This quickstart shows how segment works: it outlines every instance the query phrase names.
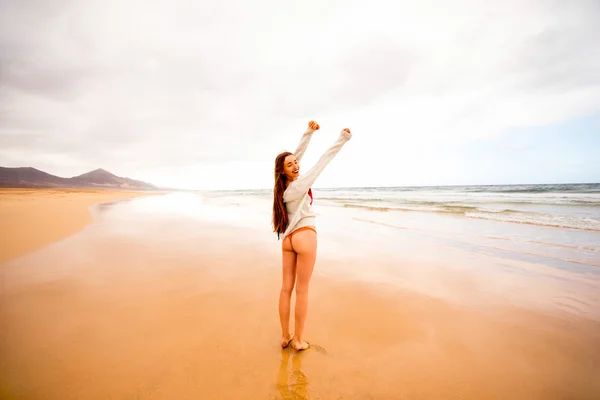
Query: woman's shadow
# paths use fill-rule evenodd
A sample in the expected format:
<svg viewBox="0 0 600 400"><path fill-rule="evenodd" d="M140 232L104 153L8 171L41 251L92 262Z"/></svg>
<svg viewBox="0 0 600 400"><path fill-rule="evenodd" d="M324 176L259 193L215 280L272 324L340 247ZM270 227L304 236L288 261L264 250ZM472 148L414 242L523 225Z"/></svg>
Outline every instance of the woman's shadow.
<svg viewBox="0 0 600 400"><path fill-rule="evenodd" d="M304 355L303 352L297 352L289 348L281 350L282 357L277 376L276 387L280 395L280 400L306 400L310 399L308 388L308 380L306 376L302 371L302 359Z"/></svg>

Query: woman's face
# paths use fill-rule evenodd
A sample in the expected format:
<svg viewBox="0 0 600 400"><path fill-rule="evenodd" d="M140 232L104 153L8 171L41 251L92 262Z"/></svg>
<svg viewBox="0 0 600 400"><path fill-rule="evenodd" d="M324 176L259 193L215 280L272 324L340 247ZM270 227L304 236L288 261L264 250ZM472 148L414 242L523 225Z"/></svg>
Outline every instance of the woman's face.
<svg viewBox="0 0 600 400"><path fill-rule="evenodd" d="M292 181L296 179L299 175L299 166L295 156L293 155L289 155L285 158L283 168L284 173L289 181Z"/></svg>

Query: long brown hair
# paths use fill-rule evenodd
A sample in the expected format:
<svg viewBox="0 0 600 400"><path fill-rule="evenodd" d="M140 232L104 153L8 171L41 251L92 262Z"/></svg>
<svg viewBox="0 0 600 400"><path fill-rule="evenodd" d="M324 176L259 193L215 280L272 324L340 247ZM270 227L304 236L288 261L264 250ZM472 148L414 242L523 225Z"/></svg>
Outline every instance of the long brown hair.
<svg viewBox="0 0 600 400"><path fill-rule="evenodd" d="M282 152L276 157L275 162L274 177L275 179L273 195L274 193L273 205L272 222L274 230L273 231L279 235L285 232L289 224L287 210L283 199L283 195L286 188L287 178L284 172L284 166L285 158L289 155L293 154L289 152Z"/></svg>

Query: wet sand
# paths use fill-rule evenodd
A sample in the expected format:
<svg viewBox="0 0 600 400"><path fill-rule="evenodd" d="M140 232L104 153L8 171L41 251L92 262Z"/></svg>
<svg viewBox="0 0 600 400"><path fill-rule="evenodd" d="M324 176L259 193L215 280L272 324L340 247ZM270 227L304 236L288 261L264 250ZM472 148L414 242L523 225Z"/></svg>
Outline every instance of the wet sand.
<svg viewBox="0 0 600 400"><path fill-rule="evenodd" d="M118 190L54 189L18 189L0 189L0 219L1 223L0 238L2 245L0 252L0 262L6 261L67 237L76 233L93 220L88 209L94 204L109 201L136 197L153 194L153 192L142 192Z"/></svg>
<svg viewBox="0 0 600 400"><path fill-rule="evenodd" d="M329 257L325 251L318 260L312 285L307 334L314 347L303 353L280 349L277 304L280 275L277 241L263 242L260 232L199 220L182 213L159 213L149 207L142 213L134 212L135 201L98 208L97 220L77 235L13 261L1 264L3 277L1 319L0 398L39 399L175 398L180 399L413 399L448 398L489 399L595 399L600 393L600 322L586 318L532 311L507 302L479 308L476 298L470 308L384 283L350 281L340 274L320 275L319 271L367 268L372 259ZM395 265L399 268L417 268L421 265Z"/></svg>

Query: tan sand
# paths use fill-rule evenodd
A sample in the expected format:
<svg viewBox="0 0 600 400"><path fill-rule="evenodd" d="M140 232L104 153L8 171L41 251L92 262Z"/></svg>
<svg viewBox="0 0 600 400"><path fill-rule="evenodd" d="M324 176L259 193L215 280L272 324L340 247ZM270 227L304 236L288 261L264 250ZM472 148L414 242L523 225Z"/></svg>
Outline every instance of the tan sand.
<svg viewBox="0 0 600 400"><path fill-rule="evenodd" d="M364 285L315 281L308 329L313 348L303 353L278 349L276 274L241 274L224 282L195 268L194 262L168 257L181 270L140 276L114 268L103 276L111 283L100 288L66 280L36 285L6 294L3 327L10 327L3 339L5 346L0 384L6 398L37 399L175 398L180 399L338 399L462 398L467 399L595 399L600 392L600 374L598 370L598 324L587 322L574 323L506 307L496 318L487 313L458 309L444 303L410 293L381 294ZM225 269L229 260L204 260ZM246 259L259 269L260 258L246 254ZM145 267L160 269L149 262Z"/></svg>
<svg viewBox="0 0 600 400"><path fill-rule="evenodd" d="M276 243L271 251L245 244L246 234L233 228L219 230L208 226L193 239L194 248L174 247L184 237L168 242L165 238L180 230L176 222L169 223L170 234L165 236L163 222L151 244L116 238L94 241L93 228L5 267L1 293L0 324L1 330L0 399L273 399L598 399L600 392L600 322L547 315L504 305L491 308L465 308L393 287L314 276L306 335L314 347L302 353L279 349L277 305L280 273ZM68 207L46 202L45 211L53 214ZM333 269L333 261L320 258L316 269Z"/></svg>
<svg viewBox="0 0 600 400"><path fill-rule="evenodd" d="M150 192L115 190L55 189L18 189L0 189L0 241L2 245L0 249L0 263L22 255L51 243L65 238L77 232L93 220L89 209L93 204L154 194L158 192Z"/></svg>

